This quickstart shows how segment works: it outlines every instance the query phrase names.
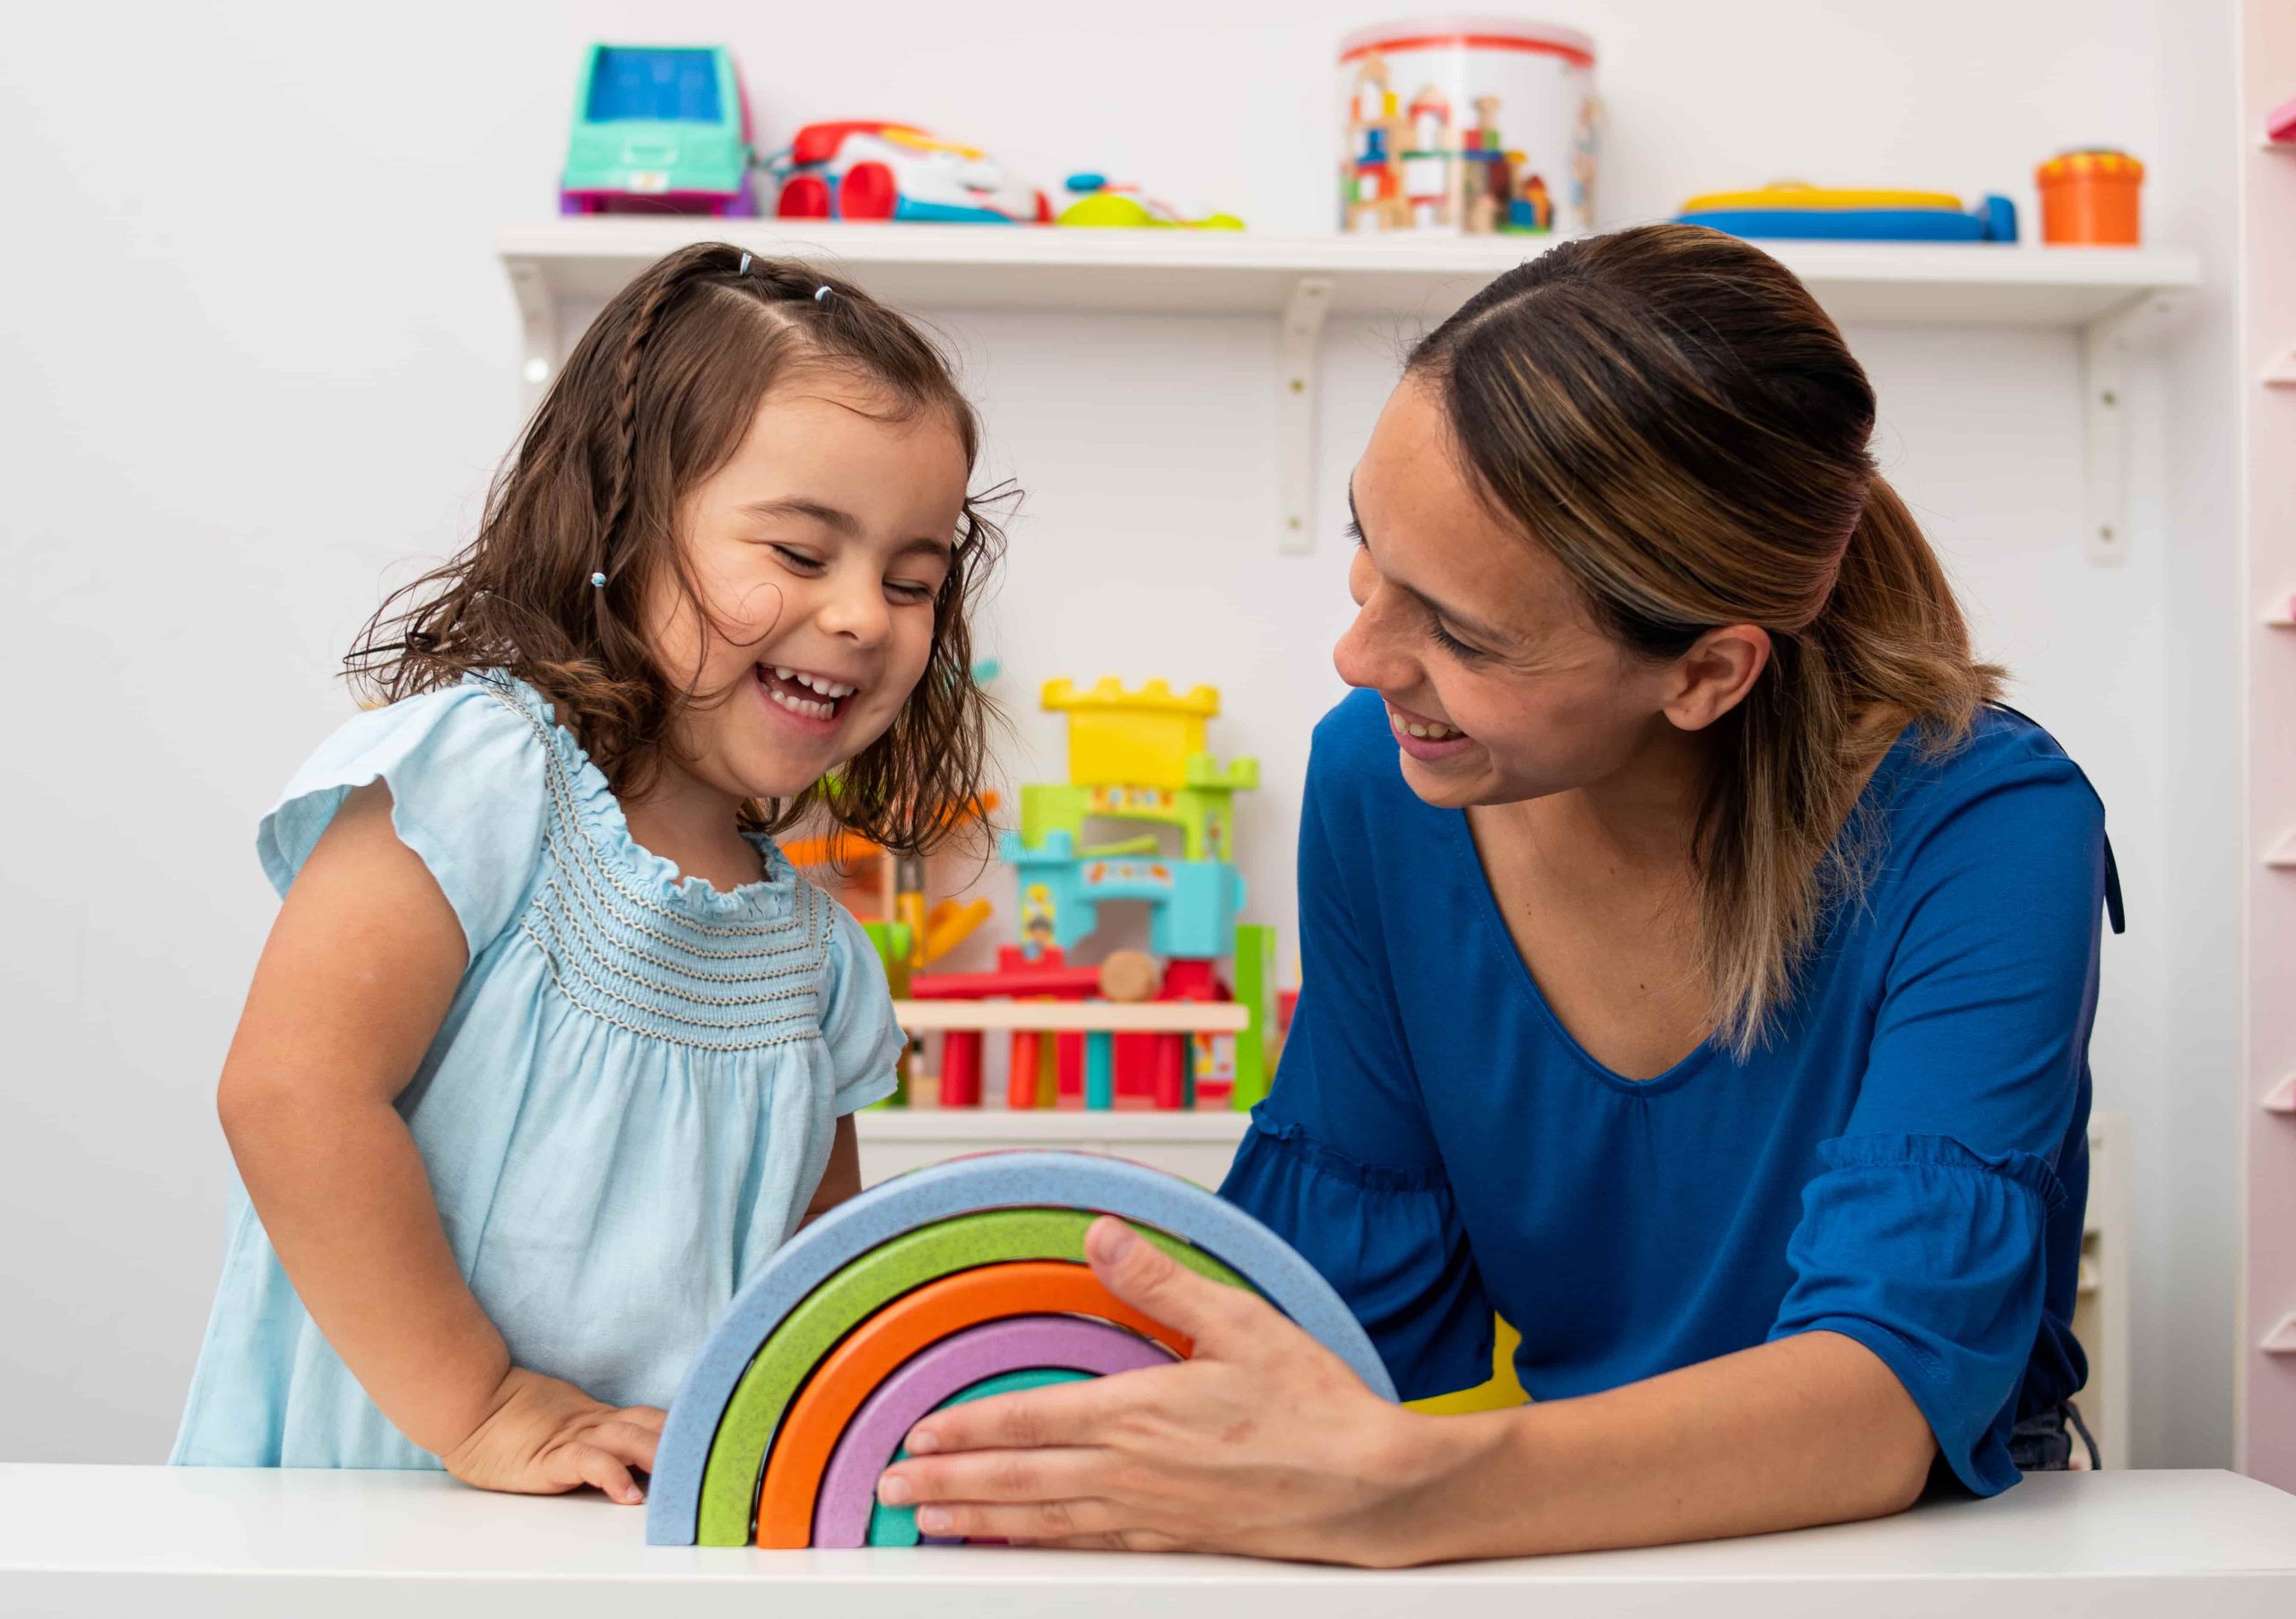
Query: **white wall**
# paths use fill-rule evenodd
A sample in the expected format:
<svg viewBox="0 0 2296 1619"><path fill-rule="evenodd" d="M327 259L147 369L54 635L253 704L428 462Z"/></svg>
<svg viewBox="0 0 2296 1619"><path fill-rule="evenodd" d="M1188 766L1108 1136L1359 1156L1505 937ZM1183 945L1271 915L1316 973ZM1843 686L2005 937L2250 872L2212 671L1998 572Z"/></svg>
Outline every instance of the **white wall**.
<svg viewBox="0 0 2296 1619"><path fill-rule="evenodd" d="M249 852L253 822L302 753L345 711L331 667L385 579L466 536L488 468L515 427L512 309L489 241L498 222L547 214L578 50L590 38L725 39L740 52L766 138L821 116L899 116L984 143L1039 178L1094 166L1283 231L1327 223L1331 40L1387 8L1284 0L1115 8L1044 4L437 4L374 13L289 5L45 7L13 14L0 67L0 150L11 154L10 228L0 257L1 673L17 704L0 764L5 1117L0 1134L0 1255L15 1328L0 1335L0 1458L154 1459L166 1448L215 1273L224 1162L210 1090L272 903ZM2106 572L2081 560L2074 349L2069 337L1855 330L1884 399L1883 458L1968 585L1987 648L2018 667L2021 701L2060 734L2105 793L2136 930L2110 944L2096 1050L2100 1099L2137 1122L2137 1456L2156 1466L2229 1459L2231 874L2229 466L2207 406L2223 379L2222 323L2205 315L2142 399L2132 559ZM987 640L1022 698L1049 674L1211 680L1229 693L1218 748L1262 757L1269 784L1242 817L1257 913L1290 921L1290 831L1309 726L1339 691L1326 652L1344 615L1340 493L1411 322L1345 323L1328 335L1322 538L1313 558L1273 556L1266 324L944 316L992 425L994 459L1031 492ZM2030 210L2031 164L2059 146L2105 140L2147 156L2155 228L2217 249L2221 110L2230 91L2228 0L1937 0L1924 7L1799 0L1543 0L1532 9L1596 34L1611 124L1602 212L1610 224L1664 215L1688 192L1781 178L2010 191ZM1016 699L1023 736L1057 747L1057 732Z"/></svg>

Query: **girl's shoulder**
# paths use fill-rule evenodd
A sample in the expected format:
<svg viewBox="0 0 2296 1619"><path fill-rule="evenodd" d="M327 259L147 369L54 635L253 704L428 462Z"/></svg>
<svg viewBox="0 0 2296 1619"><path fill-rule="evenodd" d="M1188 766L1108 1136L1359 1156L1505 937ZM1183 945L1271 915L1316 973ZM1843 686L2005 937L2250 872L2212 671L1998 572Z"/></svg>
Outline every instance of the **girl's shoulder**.
<svg viewBox="0 0 2296 1619"><path fill-rule="evenodd" d="M550 808L552 739L547 713L531 690L505 676L473 676L459 683L363 710L326 737L297 771L257 829L257 856L274 889L283 897L350 790L380 781L390 792L394 829L430 870L461 919L474 956L506 926L539 860Z"/></svg>

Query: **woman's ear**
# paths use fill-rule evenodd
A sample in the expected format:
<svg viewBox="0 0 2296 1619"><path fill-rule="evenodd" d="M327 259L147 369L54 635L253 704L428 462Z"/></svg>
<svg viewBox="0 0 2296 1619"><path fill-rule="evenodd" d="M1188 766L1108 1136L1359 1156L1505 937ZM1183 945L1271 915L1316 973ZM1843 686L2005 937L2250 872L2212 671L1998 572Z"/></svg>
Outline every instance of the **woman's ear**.
<svg viewBox="0 0 2296 1619"><path fill-rule="evenodd" d="M1702 730L1726 714L1744 699L1770 660L1771 642L1769 632L1756 626L1742 624L1719 627L1705 633L1676 663L1673 693L1661 710L1676 728L1689 732Z"/></svg>

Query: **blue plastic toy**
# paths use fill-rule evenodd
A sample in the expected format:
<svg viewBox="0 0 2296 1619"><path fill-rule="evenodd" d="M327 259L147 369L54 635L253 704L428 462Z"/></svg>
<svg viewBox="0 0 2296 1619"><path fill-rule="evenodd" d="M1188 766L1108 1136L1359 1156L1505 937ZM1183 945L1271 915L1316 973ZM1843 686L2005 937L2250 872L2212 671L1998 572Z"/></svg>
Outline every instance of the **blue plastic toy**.
<svg viewBox="0 0 2296 1619"><path fill-rule="evenodd" d="M756 213L747 180L752 160L748 106L732 55L725 47L673 48L593 45L585 57L561 189L561 213L638 212L748 216Z"/></svg>

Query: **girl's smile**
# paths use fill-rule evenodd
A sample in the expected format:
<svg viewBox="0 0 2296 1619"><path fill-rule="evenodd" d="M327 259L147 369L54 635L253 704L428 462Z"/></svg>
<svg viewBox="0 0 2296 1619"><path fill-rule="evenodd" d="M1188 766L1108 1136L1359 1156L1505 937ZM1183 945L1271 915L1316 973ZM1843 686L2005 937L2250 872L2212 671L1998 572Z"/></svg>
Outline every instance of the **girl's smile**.
<svg viewBox="0 0 2296 1619"><path fill-rule="evenodd" d="M834 736L850 706L849 701L860 690L859 682L840 680L816 672L761 665L754 666L754 686L778 717L783 717L812 736Z"/></svg>

